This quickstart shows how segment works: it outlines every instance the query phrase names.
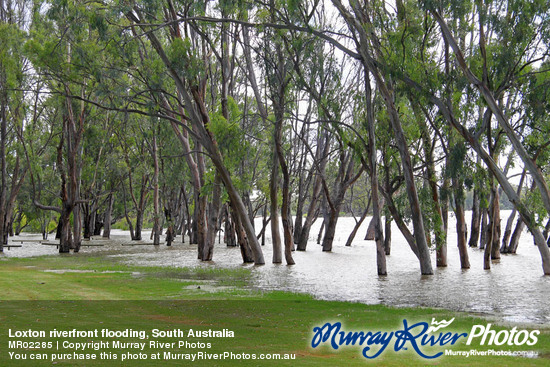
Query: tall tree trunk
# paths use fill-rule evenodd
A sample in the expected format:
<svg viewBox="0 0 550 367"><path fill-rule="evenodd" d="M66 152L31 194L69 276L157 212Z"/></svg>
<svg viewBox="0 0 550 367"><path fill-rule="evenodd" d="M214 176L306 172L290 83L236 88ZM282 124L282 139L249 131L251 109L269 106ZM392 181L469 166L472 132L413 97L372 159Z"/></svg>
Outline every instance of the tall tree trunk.
<svg viewBox="0 0 550 367"><path fill-rule="evenodd" d="M506 226L505 229L504 234L502 237L502 244L500 250L501 253L509 253L509 247L508 247L510 239L512 232L512 227L517 213L517 209L515 208L514 208L511 213L507 220Z"/></svg>
<svg viewBox="0 0 550 367"><path fill-rule="evenodd" d="M325 224L325 230L322 243L322 250L326 252L332 251L332 246L336 231L336 226L338 221L339 215L340 205L334 204L336 208L329 210L328 220Z"/></svg>
<svg viewBox="0 0 550 367"><path fill-rule="evenodd" d="M300 170L300 175L298 185L298 195L296 207L296 216L294 224L294 230L293 234L294 244L298 246L303 226L303 213L306 196L306 192L307 190L304 186L308 187L310 185L305 185L303 181L304 181L303 176L303 165L301 165Z"/></svg>
<svg viewBox="0 0 550 367"><path fill-rule="evenodd" d="M486 243L487 245L489 226L488 228L488 208L483 208L481 211L481 226L480 241L479 246L480 250L481 250L485 249Z"/></svg>
<svg viewBox="0 0 550 367"><path fill-rule="evenodd" d="M295 263L292 256L292 252L294 245L293 241L294 235L293 237L292 219L290 213L290 176L288 167L282 149L282 124L284 116L283 109L279 107L276 113L276 123L275 146L276 155L283 175L283 180L282 195L283 199L281 209L281 217L283 226L284 242L284 252L287 265L294 265ZM283 97L280 99L284 99L284 95Z"/></svg>
<svg viewBox="0 0 550 367"><path fill-rule="evenodd" d="M391 228L392 218L390 215L386 215L385 218L384 242L384 248L386 256L389 256L391 253L391 237L392 233Z"/></svg>
<svg viewBox="0 0 550 367"><path fill-rule="evenodd" d="M399 114L394 103L394 93L389 82L382 77L373 57L371 53L370 45L374 45L375 52L380 55L379 42L374 33L368 32L366 28L352 16L339 0L333 0L333 2L348 24L353 29L358 33L360 41L358 45L358 50L362 57L364 66L373 76L379 91L387 108L390 122L393 130L396 143L401 159L407 194L411 211L415 238L419 256L420 269L422 274L431 275L433 272L423 219L422 212L415 183L412 164L404 131L400 121ZM368 24L370 24L370 20L356 0L349 2L358 17Z"/></svg>
<svg viewBox="0 0 550 367"><path fill-rule="evenodd" d="M296 249L299 251L306 251L310 230L313 223L316 219L318 212L319 199L322 191L322 179L328 158L327 158L330 146L330 137L328 132L323 129L323 130L319 132L317 143L317 147L315 155L315 162L318 162L317 167L317 171L315 177L309 206L305 222L302 228L299 241Z"/></svg>
<svg viewBox="0 0 550 367"><path fill-rule="evenodd" d="M509 246L508 247L508 252L514 254L516 253L521 235L525 227L525 223L520 216L516 222L516 225L511 237Z"/></svg>
<svg viewBox="0 0 550 367"><path fill-rule="evenodd" d="M370 220L364 239L370 241L375 240L375 227L376 221L374 217Z"/></svg>
<svg viewBox="0 0 550 367"><path fill-rule="evenodd" d="M166 236L165 240L167 246L171 246L173 241L175 238L175 233L174 222L172 218L172 212L169 205L164 209L166 221L167 230L166 228Z"/></svg>
<svg viewBox="0 0 550 367"><path fill-rule="evenodd" d="M487 241L485 245L484 252L484 269L489 270L491 267L491 259L492 247L495 243L494 238L497 233L496 226L501 224L496 222L499 220L498 215L494 212L498 210L498 206L499 205L495 206L495 198L498 192L495 185L493 183L491 186L491 199L489 208L488 213L488 219L489 217L487 228Z"/></svg>
<svg viewBox="0 0 550 367"><path fill-rule="evenodd" d="M150 29L143 23L140 8L134 7L132 11L126 13L127 18L131 21L139 25L166 67L169 74L175 83L177 89L181 97L190 122L192 123L197 136L201 144L208 152L211 160L219 174L226 188L235 211L250 243L250 247L253 254L255 264L265 264L261 248L255 236L254 229L247 215L245 207L237 189L234 185L229 172L225 164L215 137L209 129L210 120L208 112L204 99L204 90L201 90L201 85L186 85L187 81L182 79L180 73L174 69L173 64L168 57L161 43L154 32L150 32Z"/></svg>
<svg viewBox="0 0 550 367"><path fill-rule="evenodd" d="M550 213L550 192L541 170L530 156L521 142L512 126L510 124L503 111L499 106L493 94L487 85L485 80L481 81L473 74L465 60L462 52L446 23L438 12L433 8L429 10L439 25L443 36L447 41L453 50L457 59L459 66L470 83L477 88L486 102L488 107L506 134L515 151L522 160L538 188L541 195L542 201L548 213ZM544 251L544 257L550 262L550 254L547 250L542 250L542 244L539 244L541 250ZM550 263L545 265L550 273Z"/></svg>
<svg viewBox="0 0 550 367"><path fill-rule="evenodd" d="M225 223L224 238L225 242L228 247L236 247L237 245L235 224L230 213L230 209L228 204L226 204L225 207Z"/></svg>
<svg viewBox="0 0 550 367"><path fill-rule="evenodd" d="M456 230L457 234L457 244L459 251L460 261L462 269L469 269L470 267L467 244L466 243L466 226L464 204L464 194L461 180L457 178L454 178L453 181L455 201Z"/></svg>
<svg viewBox="0 0 550 367"><path fill-rule="evenodd" d="M8 240L6 230L7 215L6 211L7 191L7 183L8 177L6 155L7 131L7 94L6 77L4 68L0 60L0 177L0 246L0 252L3 252L3 245L7 244Z"/></svg>
<svg viewBox="0 0 550 367"><path fill-rule="evenodd" d="M491 246L491 259L500 259L500 242L501 228L500 209L499 196L498 188L495 188L493 194L493 202L492 204L493 208L492 213L492 217L490 217L490 223L493 223L490 227L493 232L491 238L493 242Z"/></svg>
<svg viewBox="0 0 550 367"><path fill-rule="evenodd" d="M369 198L368 204L364 211L363 212L360 218L356 223L346 242L345 246L351 246L352 243L360 226L361 226L363 222L367 216L370 208L371 198Z"/></svg>
<svg viewBox="0 0 550 367"><path fill-rule="evenodd" d="M75 205L73 209L73 246L74 252L79 252L81 245L81 240L82 242L81 236L82 226L81 209L80 205Z"/></svg>
<svg viewBox="0 0 550 367"><path fill-rule="evenodd" d="M106 238L110 238L111 226L112 216L112 212L114 201L114 197L113 192L110 192L108 198L107 197L106 209L104 217L104 224L103 237Z"/></svg>
<svg viewBox="0 0 550 367"><path fill-rule="evenodd" d="M469 247L478 247L478 243L480 234L480 224L481 216L480 201L481 201L479 189L476 184L476 187L474 188L473 199L472 214L471 223L471 227L469 243L468 242Z"/></svg>
<svg viewBox="0 0 550 367"><path fill-rule="evenodd" d="M59 253L69 253L71 247L70 224L70 208L64 205L61 213L59 226L60 226L60 235L59 242L60 240L59 249Z"/></svg>
<svg viewBox="0 0 550 367"><path fill-rule="evenodd" d="M136 222L134 234L132 240L139 241L143 240L142 239L143 219L143 211L139 208L136 212Z"/></svg>
<svg viewBox="0 0 550 367"><path fill-rule="evenodd" d="M238 242L240 247L242 258L244 263L250 263L255 262L255 260L247 239L247 234L243 228L240 221L241 217L236 214L232 207L232 217L235 224L235 228Z"/></svg>
<svg viewBox="0 0 550 367"><path fill-rule="evenodd" d="M221 200L221 182L220 178L217 173L215 176L212 193L212 203L209 211L208 220L208 236L205 247L202 254L202 261L211 261L213 257L214 246L216 234L218 230L218 220L220 212Z"/></svg>
<svg viewBox="0 0 550 367"><path fill-rule="evenodd" d="M159 165L158 154L157 135L156 128L157 127L153 126L153 134L152 149L153 163L154 169L152 182L153 186L153 226L152 231L153 241L153 245L158 246L160 245L160 235L161 229L160 220L161 212L160 214L159 181Z"/></svg>
<svg viewBox="0 0 550 367"><path fill-rule="evenodd" d="M273 146L272 158L273 157L271 169L270 188L270 208L271 230L273 252L272 263L282 263L282 249L281 238L279 229L278 206L278 176L279 166L275 150Z"/></svg>
<svg viewBox="0 0 550 367"><path fill-rule="evenodd" d="M381 219L381 208L379 194L379 183L377 167L377 154L375 128L375 121L372 92L370 82L368 66L364 68L365 80L365 86L367 113L367 119L366 119L368 134L368 149L367 154L369 163L371 184L371 194L373 205L373 215L375 234L374 238L376 246L377 271L378 275L387 275L386 256L383 237Z"/></svg>
<svg viewBox="0 0 550 367"><path fill-rule="evenodd" d="M416 123L421 130L421 136L423 144L423 150L426 163L426 177L424 182L428 187L431 194L431 200L433 224L433 230L435 238L436 248L436 267L447 267L447 229L443 220L443 215L440 203L439 192L437 181L434 157L434 147L436 143L431 137L426 121L426 119L431 119L430 115L424 109L419 107L415 101L411 100L415 117ZM445 69L447 75L449 72L447 52L446 51ZM446 144L442 140L441 145ZM444 163L449 164L448 159ZM424 111L424 117L422 114Z"/></svg>

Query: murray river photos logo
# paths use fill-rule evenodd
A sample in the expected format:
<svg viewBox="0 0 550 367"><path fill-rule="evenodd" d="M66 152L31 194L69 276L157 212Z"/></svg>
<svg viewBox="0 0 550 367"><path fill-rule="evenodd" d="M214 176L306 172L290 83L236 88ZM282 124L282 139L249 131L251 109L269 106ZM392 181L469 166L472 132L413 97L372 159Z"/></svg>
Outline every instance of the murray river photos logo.
<svg viewBox="0 0 550 367"><path fill-rule="evenodd" d="M447 353L439 347L448 347L464 341L466 345L476 344L490 346L519 346L523 345L532 346L536 344L538 340L539 330L519 330L515 327L510 330L493 330L490 323L485 325L474 325L469 333L463 332L454 332L443 330L452 324L454 319L437 321L433 318L431 323L421 322L411 324L404 318L402 329L390 331L344 331L340 322L326 323L322 326L313 327L313 336L310 344L314 348L326 343L335 350L345 346L358 346L362 348L361 353L366 359L374 359L393 347L394 352L412 349L420 356L427 359L435 359Z"/></svg>

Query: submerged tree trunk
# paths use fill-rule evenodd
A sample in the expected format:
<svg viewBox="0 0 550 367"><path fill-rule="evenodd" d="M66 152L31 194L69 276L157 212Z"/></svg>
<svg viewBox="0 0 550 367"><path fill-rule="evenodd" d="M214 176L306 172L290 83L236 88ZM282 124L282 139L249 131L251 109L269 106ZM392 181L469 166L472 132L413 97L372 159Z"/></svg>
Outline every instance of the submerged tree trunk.
<svg viewBox="0 0 550 367"><path fill-rule="evenodd" d="M391 239L392 233L391 228L392 218L390 215L386 215L385 217L385 221L384 242L384 248L386 256L389 256L391 253Z"/></svg>
<svg viewBox="0 0 550 367"><path fill-rule="evenodd" d="M255 236L254 229L246 213L246 209L238 191L234 184L229 171L225 165L219 146L210 128L210 118L205 101L206 95L206 83L201 82L197 84L195 80L189 80L182 78L181 74L177 71L167 55L163 46L156 34L147 27L139 8L135 6L125 14L127 18L141 28L165 66L177 89L190 122L201 144L209 154L211 161L220 175L230 198L234 211L239 219L254 257L255 264L264 264L263 252Z"/></svg>
<svg viewBox="0 0 550 367"><path fill-rule="evenodd" d="M173 241L175 237L174 227L174 223L172 219L172 214L169 204L168 206L164 208L164 212L166 220L166 227L167 225L166 236L165 240L167 246L171 246Z"/></svg>
<svg viewBox="0 0 550 367"><path fill-rule="evenodd" d="M481 229L479 245L479 249L481 250L485 249L488 239L489 226L488 225L488 208L484 208L482 209L481 218Z"/></svg>
<svg viewBox="0 0 550 367"><path fill-rule="evenodd" d="M502 240L502 244L500 250L501 253L509 253L509 242L512 230L513 223L517 213L517 209L514 207L510 215L507 220L504 234ZM520 195L526 174L526 170L524 168L523 170L519 185L518 184L517 194Z"/></svg>
<svg viewBox="0 0 550 367"><path fill-rule="evenodd" d="M516 253L522 233L525 227L525 224L521 217L516 221L516 225L511 237L509 246L508 247L508 252L514 254Z"/></svg>
<svg viewBox="0 0 550 367"><path fill-rule="evenodd" d="M137 210L136 215L136 222L135 226L134 235L131 240L137 241L141 241L142 239L143 219L143 211L141 210Z"/></svg>
<svg viewBox="0 0 550 367"><path fill-rule="evenodd" d="M230 211L229 204L225 205L224 213L225 219L224 240L227 246L230 247L236 247L237 245L235 224L232 218Z"/></svg>
<svg viewBox="0 0 550 367"><path fill-rule="evenodd" d="M481 218L480 201L480 196L479 189L475 188L474 187L473 200L472 212L471 225L470 237L468 243L469 247L478 247L479 238L480 234L480 222Z"/></svg>
<svg viewBox="0 0 550 367"><path fill-rule="evenodd" d="M247 235L242 226L240 222L240 217L234 212L232 207L231 213L235 226L237 238L240 247L242 258L244 263L250 263L255 262L254 257L251 250L246 237Z"/></svg>
<svg viewBox="0 0 550 367"><path fill-rule="evenodd" d="M6 223L7 219L5 209L7 198L7 183L8 177L6 155L7 133L7 90L5 87L5 76L4 70L0 70L0 86L2 86L0 93L0 180L1 178L0 187L0 252L3 252L3 245L7 243Z"/></svg>
<svg viewBox="0 0 550 367"><path fill-rule="evenodd" d="M319 132L319 136L317 142L317 147L315 157L315 161L318 162L317 169L315 176L310 202L305 222L303 225L298 244L296 249L299 251L306 251L310 230L312 225L316 219L318 212L319 199L321 195L322 187L322 179L328 159L328 154L330 146L330 137L327 131L323 130Z"/></svg>
<svg viewBox="0 0 550 367"><path fill-rule="evenodd" d="M457 178L455 178L453 183L455 194L455 208L456 224L457 240L457 244L459 251L460 261L462 269L469 269L470 267L467 244L466 243L466 224L464 210L464 194L462 186L462 182Z"/></svg>
<svg viewBox="0 0 550 367"><path fill-rule="evenodd" d="M325 225L325 230L322 243L322 250L326 252L327 251L332 251L332 245L335 235L336 231L336 227L338 220L340 208L340 204L333 209L329 211L328 220Z"/></svg>
<svg viewBox="0 0 550 367"><path fill-rule="evenodd" d="M383 204L380 203L379 190L379 184L377 164L377 154L375 128L375 120L373 104L373 99L369 76L369 68L364 64L366 102L367 110L367 119L366 119L368 135L368 148L367 153L370 171L371 194L373 205L373 210L374 230L375 234L374 238L376 245L377 273L380 276L387 275L386 257L381 220L381 208Z"/></svg>
<svg viewBox="0 0 550 367"><path fill-rule="evenodd" d="M371 219L367 228L367 231L365 236L364 239L365 240L371 241L375 239L375 226L376 222L374 217Z"/></svg>
<svg viewBox="0 0 550 367"><path fill-rule="evenodd" d="M500 259L500 246L501 226L500 211L499 194L498 189L495 189L493 203L494 207L493 212L493 217L489 219L493 223L492 227L493 233L491 238L493 242L491 246L491 258L492 260L496 259Z"/></svg>
<svg viewBox="0 0 550 367"><path fill-rule="evenodd" d="M104 223L103 238L110 238L111 226L112 216L112 212L114 201L114 197L113 192L110 192L108 198L107 197L106 209L104 217Z"/></svg>
<svg viewBox="0 0 550 367"><path fill-rule="evenodd" d="M279 167L275 150L273 147L273 157L271 170L270 189L270 211L271 229L271 233L273 252L272 263L282 263L282 247L279 227L278 206L278 175Z"/></svg>
<svg viewBox="0 0 550 367"><path fill-rule="evenodd" d="M361 216L359 220L356 223L346 242L345 246L351 246L352 243L360 226L361 226L367 215L370 208L371 198L369 198L368 204Z"/></svg>
<svg viewBox="0 0 550 367"><path fill-rule="evenodd" d="M284 114L282 107L276 108L276 121L275 144L275 153L282 171L283 179L282 196L281 217L283 226L284 244L284 254L287 265L294 265L295 263L292 256L292 252L294 245L294 240L292 224L292 219L290 215L290 176L288 167L283 153L282 142L282 125ZM284 100L284 95L280 98ZM281 104L284 101L280 101Z"/></svg>
<svg viewBox="0 0 550 367"><path fill-rule="evenodd" d="M509 243L511 236L512 232L512 228L517 212L518 211L514 208L511 213L507 220L507 221L504 234L502 238L502 244L500 250L501 253L509 253Z"/></svg>
<svg viewBox="0 0 550 367"><path fill-rule="evenodd" d="M158 155L157 134L156 129L153 125L152 151L153 165L154 168L152 181L153 189L153 227L152 229L153 245L158 246L160 245L161 221L160 203L159 190L159 164Z"/></svg>
<svg viewBox="0 0 550 367"><path fill-rule="evenodd" d="M208 226L206 246L205 247L202 254L202 261L211 261L213 257L214 246L216 234L218 230L218 220L220 212L221 200L221 182L220 178L218 174L216 174L214 181L212 193L212 201L208 217Z"/></svg>

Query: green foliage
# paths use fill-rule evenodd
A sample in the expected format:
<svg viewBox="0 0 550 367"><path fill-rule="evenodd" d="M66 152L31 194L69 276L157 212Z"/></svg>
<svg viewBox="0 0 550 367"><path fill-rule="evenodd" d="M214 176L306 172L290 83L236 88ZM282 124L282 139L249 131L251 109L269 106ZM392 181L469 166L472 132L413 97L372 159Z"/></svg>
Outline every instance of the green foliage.
<svg viewBox="0 0 550 367"><path fill-rule="evenodd" d="M175 38L170 44L167 53L172 68L175 70L187 80L194 81L198 78L202 77L204 65L201 59L195 48L192 47L191 40L188 38L183 39L179 38Z"/></svg>
<svg viewBox="0 0 550 367"><path fill-rule="evenodd" d="M210 122L208 126L209 131L214 135L219 148L222 153L226 167L231 171L237 170L250 154L253 154L253 147L246 138L246 134L242 129L239 123L242 115L238 105L233 98L229 97L228 100L229 120L226 120L221 113L221 104L217 111L210 115ZM240 175L233 175L234 182L237 187L245 190L249 183L250 173L245 171Z"/></svg>

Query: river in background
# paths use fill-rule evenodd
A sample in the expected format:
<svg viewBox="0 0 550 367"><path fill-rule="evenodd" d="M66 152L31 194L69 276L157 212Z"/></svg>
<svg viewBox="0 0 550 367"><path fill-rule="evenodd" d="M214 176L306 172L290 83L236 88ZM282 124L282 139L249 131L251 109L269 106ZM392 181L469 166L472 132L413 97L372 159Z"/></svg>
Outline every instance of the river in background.
<svg viewBox="0 0 550 367"><path fill-rule="evenodd" d="M384 277L377 276L374 241L363 241L369 219L365 220L352 246L348 247L343 246L355 223L354 218L340 218L332 252L324 253L316 242L321 220L315 223L310 233L310 241L306 252L293 252L296 265L271 264L270 232L268 227L266 245L263 249L266 265L258 266L243 264L239 249L216 243L213 262L205 263L196 260L196 246L182 244L179 236L172 247L160 246L121 246L131 242L128 232L113 230L111 241L93 240L89 243L102 243L103 247L83 247L82 253L100 253L110 256L121 257L128 263L141 265L186 267L197 266L248 267L252 269L254 287L267 290L281 290L313 294L318 299L354 301L369 304L382 304L400 307L411 306L435 307L495 316L505 321L550 324L550 276L543 276L540 254L528 232L523 233L516 255L502 255L501 260L493 261L491 270L483 270L483 252L475 248L469 250L471 268L467 270L460 269L454 220L451 216L448 237L448 268L435 268L435 252L431 253L435 274L432 276L421 276L419 268L419 263L395 225L392 229L392 253L387 258L388 275ZM58 253L55 247L26 242L22 248L5 249L5 256L34 256ZM501 211L503 227L510 211ZM41 237L24 233L20 238L37 239ZM144 232L144 240L149 240L149 232ZM261 224L259 220L255 223L258 232Z"/></svg>

